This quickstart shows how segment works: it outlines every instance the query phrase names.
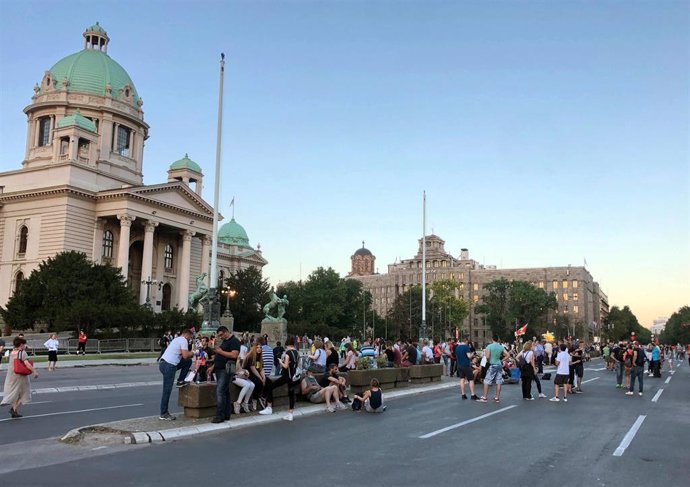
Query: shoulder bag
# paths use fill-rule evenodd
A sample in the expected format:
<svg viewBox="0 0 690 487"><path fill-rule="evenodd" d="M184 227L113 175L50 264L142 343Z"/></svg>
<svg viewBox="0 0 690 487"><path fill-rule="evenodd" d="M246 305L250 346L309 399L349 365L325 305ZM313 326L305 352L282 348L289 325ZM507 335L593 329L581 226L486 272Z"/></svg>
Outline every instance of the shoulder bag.
<svg viewBox="0 0 690 487"><path fill-rule="evenodd" d="M24 354L23 352L19 352L14 360L13 369L14 373L20 375L27 376L32 374L31 370L29 369L21 358ZM33 362L29 360L29 362L33 368Z"/></svg>

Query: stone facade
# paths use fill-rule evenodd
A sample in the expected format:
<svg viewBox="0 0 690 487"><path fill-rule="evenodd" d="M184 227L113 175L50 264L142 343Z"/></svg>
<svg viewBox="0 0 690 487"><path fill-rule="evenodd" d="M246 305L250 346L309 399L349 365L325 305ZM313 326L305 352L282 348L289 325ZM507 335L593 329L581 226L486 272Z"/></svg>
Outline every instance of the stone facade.
<svg viewBox="0 0 690 487"><path fill-rule="evenodd" d="M31 104L24 110L28 120L26 151L21 169L0 173L0 305L4 305L26 277L44 260L62 251L78 250L95 262L117 265L131 287L137 290L140 302L145 303L148 294L153 310L187 309L187 298L197 276L209 271L210 263L213 209L202 197L202 174L195 163L189 168L171 167L166 184L143 185L143 155L149 127L144 121L142 103L128 77L116 94L109 83L99 91L88 84L85 92L80 83L94 79L87 73L71 73L72 79L53 79L53 72L46 71L40 84L35 87ZM221 243L219 247L219 266L226 274L252 266L263 267L267 262L258 249ZM103 63L114 63L109 74L120 67L105 54L109 39L97 24L85 31L84 53L102 57ZM153 285L142 283L150 279Z"/></svg>
<svg viewBox="0 0 690 487"><path fill-rule="evenodd" d="M555 323L557 315L568 316L571 324L587 327L594 335L608 313L608 299L586 268L573 266L513 269L498 269L494 266L482 265L470 258L468 249L462 249L457 258L445 251L445 242L435 234L426 237L426 277L428 286L436 280L452 279L460 283L456 296L471 303L469 316L460 324L452 324L471 336L472 340L481 344L489 342L491 334L485 323L484 316L474 312L475 305L481 302L484 286L497 279L524 280L548 292L555 292L559 309L548 318ZM349 276L362 282L365 289L372 294L374 310L384 316L394 303L395 297L422 283L422 239L420 239L416 257L388 265L388 274L358 275Z"/></svg>
<svg viewBox="0 0 690 487"><path fill-rule="evenodd" d="M351 271L347 276L364 276L373 275L375 272L375 256L364 246L364 242L362 242L362 248L358 249L351 257Z"/></svg>

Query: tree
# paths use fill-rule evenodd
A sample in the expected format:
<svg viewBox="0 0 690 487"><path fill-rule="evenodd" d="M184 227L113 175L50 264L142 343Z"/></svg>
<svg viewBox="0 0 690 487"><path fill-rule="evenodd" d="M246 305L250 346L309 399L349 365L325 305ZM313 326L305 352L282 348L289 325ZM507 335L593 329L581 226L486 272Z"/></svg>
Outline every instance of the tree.
<svg viewBox="0 0 690 487"><path fill-rule="evenodd" d="M683 306L670 317L666 324L664 331L661 333L660 338L661 343L668 344L690 344L690 306Z"/></svg>
<svg viewBox="0 0 690 487"><path fill-rule="evenodd" d="M477 313L482 313L486 315L486 320L493 333L497 334L504 340L512 337L516 327L529 323L528 334L537 336L546 331L547 325L547 316L549 311L557 309L557 302L554 293L547 294L544 290L524 281L509 281L505 279L499 279L488 283L485 287L486 293L482 298L482 303L475 307Z"/></svg>
<svg viewBox="0 0 690 487"><path fill-rule="evenodd" d="M629 340L634 331L636 339L643 343L647 343L651 341L651 331L640 325L637 319L628 306L624 306L622 309L617 306L613 306L610 310L605 322L608 330L608 337L614 341L625 340Z"/></svg>
<svg viewBox="0 0 690 487"><path fill-rule="evenodd" d="M451 329L456 326L460 327L461 323L469 315L469 307L467 302L460 298L456 297L457 292L459 288L459 282L452 280L441 280L433 282L431 286L432 296L430 300L430 304L432 308L432 312L431 323L437 337L446 338L451 336ZM435 326L437 316L439 319L439 327Z"/></svg>
<svg viewBox="0 0 690 487"><path fill-rule="evenodd" d="M231 290L235 292L234 297L230 297L229 304L230 310L235 320L235 328L248 331L259 331L261 322L263 317L262 306L270 301L269 291L270 287L267 280L263 279L262 274L260 269L256 267L249 267L246 269L237 271L228 277L225 281L225 285ZM227 299L221 301L222 308L224 309Z"/></svg>
<svg viewBox="0 0 690 487"><path fill-rule="evenodd" d="M138 318L146 320L133 294L126 284L118 268L90 262L83 253L71 251L61 253L42 262L23 284L19 291L10 298L5 309L0 311L8 324L17 329L31 328L37 322L45 323L50 332L75 331L82 328L91 335L97 329L106 329L122 325L127 316L131 321L126 324L138 323Z"/></svg>
<svg viewBox="0 0 690 487"><path fill-rule="evenodd" d="M388 322L389 336L395 336L403 338L417 338L419 335L419 327L421 323L422 311L422 287L418 285L410 288L396 297L386 317ZM430 315L429 309L427 309L427 322L429 321Z"/></svg>

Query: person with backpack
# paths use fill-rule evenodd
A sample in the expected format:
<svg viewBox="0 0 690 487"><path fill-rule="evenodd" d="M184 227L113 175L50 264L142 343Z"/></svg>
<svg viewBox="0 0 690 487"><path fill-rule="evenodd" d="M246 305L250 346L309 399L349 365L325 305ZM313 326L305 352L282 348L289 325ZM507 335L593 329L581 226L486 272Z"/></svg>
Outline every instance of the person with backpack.
<svg viewBox="0 0 690 487"><path fill-rule="evenodd" d="M295 401L296 391L301 382L301 369L298 367L299 363L299 354L295 347L295 338L291 336L286 339L286 349L280 361L281 371L281 376L276 380L267 384L259 400L266 407L258 413L261 415L268 415L273 414L272 408L273 398L273 390L283 385L287 384L288 392L289 406L287 415L282 418L287 421L293 421L293 413L295 405Z"/></svg>
<svg viewBox="0 0 690 487"><path fill-rule="evenodd" d="M616 388L623 388L623 373L624 373L623 356L624 350L622 342L621 343L615 344L611 350L611 359L616 372Z"/></svg>
<svg viewBox="0 0 690 487"><path fill-rule="evenodd" d="M532 350L533 342L530 340L524 343L523 349L518 358L518 368L519 368L522 381L522 390L523 400L534 400L531 394L531 383L535 375L535 354Z"/></svg>
<svg viewBox="0 0 690 487"><path fill-rule="evenodd" d="M644 368L646 360L646 356L642 347L641 348L637 341L634 343L632 361L633 365L631 370L630 383L629 389L626 393L626 395L634 395L635 380L638 379L638 395L643 396L643 384Z"/></svg>

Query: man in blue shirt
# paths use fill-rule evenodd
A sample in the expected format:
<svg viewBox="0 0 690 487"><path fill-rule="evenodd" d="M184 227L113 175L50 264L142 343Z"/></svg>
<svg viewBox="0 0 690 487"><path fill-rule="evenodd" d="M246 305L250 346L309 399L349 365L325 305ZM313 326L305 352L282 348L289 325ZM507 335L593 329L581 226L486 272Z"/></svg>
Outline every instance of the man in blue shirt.
<svg viewBox="0 0 690 487"><path fill-rule="evenodd" d="M455 351L458 374L460 378L460 386L461 396L463 400L467 400L467 395L465 393L465 383L468 381L472 400L479 400L475 393L473 370L471 364L471 353L470 348L467 343L467 339L463 338L461 342L456 346Z"/></svg>
<svg viewBox="0 0 690 487"><path fill-rule="evenodd" d="M658 345L654 345L652 349L652 369L654 377L661 377L660 368L660 349Z"/></svg>

